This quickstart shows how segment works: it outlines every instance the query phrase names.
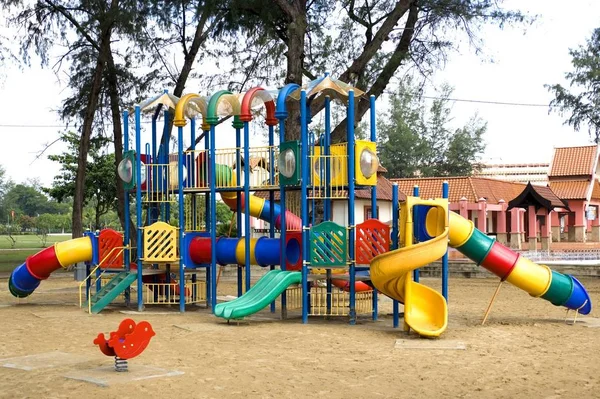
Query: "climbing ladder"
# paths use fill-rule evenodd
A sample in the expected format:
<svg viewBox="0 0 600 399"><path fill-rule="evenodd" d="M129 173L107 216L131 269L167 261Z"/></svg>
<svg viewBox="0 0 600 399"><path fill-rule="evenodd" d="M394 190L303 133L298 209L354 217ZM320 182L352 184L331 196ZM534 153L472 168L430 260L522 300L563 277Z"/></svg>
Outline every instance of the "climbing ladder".
<svg viewBox="0 0 600 399"><path fill-rule="evenodd" d="M112 279L86 301L85 305L88 309L90 313L96 314L100 312L129 287L137 278L137 271L129 272L125 271L115 275Z"/></svg>

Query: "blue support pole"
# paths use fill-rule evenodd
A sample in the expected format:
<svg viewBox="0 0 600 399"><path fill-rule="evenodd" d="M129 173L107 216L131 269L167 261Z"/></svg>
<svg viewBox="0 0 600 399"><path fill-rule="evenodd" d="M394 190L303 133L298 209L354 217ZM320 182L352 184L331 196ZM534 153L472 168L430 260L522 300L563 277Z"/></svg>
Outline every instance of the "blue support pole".
<svg viewBox="0 0 600 399"><path fill-rule="evenodd" d="M148 203L147 208L145 225L147 226L153 223L152 216L154 205L150 203ZM147 155L148 156L151 152L151 148L150 143L146 143L145 146L145 155ZM145 190L150 191L150 177L149 179L150 172L147 177L146 184L147 189ZM146 164L152 171L151 163L152 162L148 163L148 158L146 158Z"/></svg>
<svg viewBox="0 0 600 399"><path fill-rule="evenodd" d="M179 270L180 300L179 302L180 312L185 312L185 279L184 260L187 255L188 248L182 245L184 241L185 218L184 209L184 193L183 189L184 185L184 181L183 164L184 160L183 153L183 127L178 127L178 203L179 235L180 250Z"/></svg>
<svg viewBox="0 0 600 399"><path fill-rule="evenodd" d="M269 134L269 169L270 173L269 178L269 185L273 186L275 182L274 159L274 128L273 124L268 126ZM269 191L270 210L269 219L269 237L274 239L275 235L275 229L274 222L275 224L274 209L275 199L274 192L271 188ZM276 304L274 300L270 306L271 313L274 313L276 309ZM270 265L270 270L274 270L276 265Z"/></svg>
<svg viewBox="0 0 600 399"><path fill-rule="evenodd" d="M325 127L323 149L323 153L325 156L325 185L326 197L324 205L324 220L328 221L331 220L331 184L330 186L331 178L331 164L329 156L330 156L330 145L331 123L331 101L329 96L326 96L325 101Z"/></svg>
<svg viewBox="0 0 600 399"><path fill-rule="evenodd" d="M305 325L308 321L308 317L309 309L308 296L310 289L308 281L309 237L309 230L308 225L309 221L308 214L307 186L308 180L308 134L306 113L307 111L306 107L307 103L306 90L301 90L300 108L301 130L301 171L302 175L301 182L301 200L302 236L303 263L302 267L302 321Z"/></svg>
<svg viewBox="0 0 600 399"><path fill-rule="evenodd" d="M190 148L190 153L188 159L188 175L187 186L192 188L197 187L196 168L195 144L196 138L196 119L191 119L190 136L191 141ZM191 195L191 199L190 203L191 209L190 216L191 214L191 221L190 226L194 231L198 231L197 220L197 196L195 193ZM195 283L196 273L192 277Z"/></svg>
<svg viewBox="0 0 600 399"><path fill-rule="evenodd" d="M285 204L286 198L284 185L280 182L280 234L281 248L280 252L281 256L280 263L281 270L286 270L286 208ZM287 116L287 113L279 117L279 138L280 148L285 139L285 120ZM281 311L282 319L287 318L287 295L285 290L281 296ZM275 204L271 204L272 209Z"/></svg>
<svg viewBox="0 0 600 399"><path fill-rule="evenodd" d="M241 128L236 128L236 183L238 187L241 186L241 160L240 162L241 154ZM242 237L242 218L243 218L241 210L241 192L237 190L236 203L236 209L237 237L240 238ZM243 283L244 285L243 276L243 268L240 264L237 267L237 293L238 297L242 296L243 292Z"/></svg>
<svg viewBox="0 0 600 399"><path fill-rule="evenodd" d="M420 278L419 269L415 269L413 272L413 279L415 282L419 282ZM419 220L418 215L419 210L418 207L414 207L413 210L413 220L417 221ZM419 194L419 188L416 184L413 188L413 196L418 198ZM412 242L417 243L418 241L418 236L419 235L415 234L417 226L417 223L414 224L413 234L416 238Z"/></svg>
<svg viewBox="0 0 600 399"><path fill-rule="evenodd" d="M161 164L169 164L169 156L170 136L170 132L168 131L169 123L170 116L168 111L165 110L163 120L164 122L163 135L166 135L164 150L162 157ZM164 204L165 211L163 216L163 220L169 224L170 218L170 203L168 202ZM166 184L166 180L164 176L161 176L164 182L162 185L161 190L168 190L169 188Z"/></svg>
<svg viewBox="0 0 600 399"><path fill-rule="evenodd" d="M217 268L216 241L216 167L215 130L215 125L210 125L210 145L208 166L210 177L209 181L210 189L210 227L211 249L210 282L211 287L210 298L212 312L214 313L217 302L216 284Z"/></svg>
<svg viewBox="0 0 600 399"><path fill-rule="evenodd" d="M250 183L249 179L250 169L250 161L249 148L250 144L249 123L244 121L244 198L244 211L245 251L245 266L246 270L245 279L245 283L246 293L251 288L250 251L251 239L250 234L251 230L250 221L250 192L249 187Z"/></svg>
<svg viewBox="0 0 600 399"><path fill-rule="evenodd" d="M448 277L449 273L448 266L448 249L442 258L442 294L448 303ZM448 181L444 181L442 185L442 197L448 200L449 196L449 185Z"/></svg>
<svg viewBox="0 0 600 399"><path fill-rule="evenodd" d="M347 156L348 168L348 235L349 239L348 242L350 263L349 272L349 291L350 295L349 302L349 316L351 325L356 324L356 310L355 306L356 298L355 275L355 183L355 173L354 166L355 162L354 149L355 144L354 129L354 118L355 104L354 91L350 90L348 96L347 121L347 146L348 158Z"/></svg>
<svg viewBox="0 0 600 399"><path fill-rule="evenodd" d="M156 118L153 117L152 122L151 128L152 132L152 136L151 140L152 144L152 162L154 163L158 163L157 160L157 123Z"/></svg>
<svg viewBox="0 0 600 399"><path fill-rule="evenodd" d="M323 144L323 153L325 157L324 167L325 171L325 188L326 198L324 202L324 220L327 221L331 220L332 215L331 214L331 169L330 150L331 142L330 144L331 124L331 100L329 96L326 96L325 101L325 128ZM326 274L326 289L327 295L326 300L327 314L331 314L332 300L331 302L332 290L332 273L330 269L327 269Z"/></svg>
<svg viewBox="0 0 600 399"><path fill-rule="evenodd" d="M204 181L210 183L210 178L209 174L210 166L210 158L209 160L211 140L210 131L203 131L204 135L204 147L205 151L204 156L205 161L204 170L205 175L203 177ZM206 272L206 290L207 306L214 310L211 298L212 298L212 278L216 276L211 274L211 265L205 268ZM205 231L209 233L211 224L210 220L210 194L206 192L204 194L205 210L204 214L205 222Z"/></svg>
<svg viewBox="0 0 600 399"><path fill-rule="evenodd" d="M370 139L372 142L376 142L376 125L375 102L376 99L374 95L370 95ZM373 186L371 189L371 211L373 219L378 219L377 204L377 186ZM373 309L372 318L375 322L378 318L378 293L377 289L373 289L373 293L372 300L373 298L372 307ZM379 177L377 173L377 183Z"/></svg>
<svg viewBox="0 0 600 399"><path fill-rule="evenodd" d="M124 239L123 246L129 246L131 241L130 238L130 222L129 224L130 216L130 194L128 189L124 189ZM123 112L124 148L125 152L129 151L129 123L128 119L129 115L128 110ZM123 261L125 266L125 270L129 272L130 270L130 250L125 248ZM129 305L130 295L129 287L125 292L126 305ZM117 183L122 185L122 182Z"/></svg>
<svg viewBox="0 0 600 399"><path fill-rule="evenodd" d="M142 264L143 253L142 236L142 207L141 184L139 178L141 175L141 111L139 106L135 106L136 149L135 166L138 179L136 182L136 215L137 237L137 299L138 311L143 311L143 295Z"/></svg>
<svg viewBox="0 0 600 399"><path fill-rule="evenodd" d="M398 190L398 184L393 182L392 189L392 215L391 250L395 250L398 249L399 221L399 213ZM393 327L398 329L399 323L399 303L397 300L393 300Z"/></svg>

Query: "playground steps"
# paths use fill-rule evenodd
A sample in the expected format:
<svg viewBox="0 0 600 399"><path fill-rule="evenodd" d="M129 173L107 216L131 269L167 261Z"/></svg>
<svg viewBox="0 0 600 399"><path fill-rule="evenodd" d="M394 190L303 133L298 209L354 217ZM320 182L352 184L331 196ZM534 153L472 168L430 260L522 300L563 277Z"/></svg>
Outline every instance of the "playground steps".
<svg viewBox="0 0 600 399"><path fill-rule="evenodd" d="M136 280L137 276L137 272L128 272L124 271L116 275L96 293L90 297L91 305L91 313L96 314L103 310L107 306ZM85 306L88 307L89 305L86 301Z"/></svg>

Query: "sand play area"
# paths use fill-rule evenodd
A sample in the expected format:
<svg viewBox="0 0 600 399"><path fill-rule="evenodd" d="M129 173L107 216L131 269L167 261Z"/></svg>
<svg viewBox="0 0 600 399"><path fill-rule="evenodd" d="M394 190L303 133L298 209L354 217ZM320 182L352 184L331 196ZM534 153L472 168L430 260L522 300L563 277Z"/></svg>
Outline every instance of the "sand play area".
<svg viewBox="0 0 600 399"><path fill-rule="evenodd" d="M176 308L150 307L142 314L124 314L125 307L114 307L92 317L78 307L77 285L70 276L51 276L29 299L18 301L9 294L6 279L0 281L0 398L138 398L142 397L231 398L247 397L276 398L326 397L331 398L446 398L589 398L600 397L600 326L598 308L600 301L600 279L583 279L596 308L574 326L564 323L565 310L540 299L536 299L507 284L502 288L486 325L480 326L480 320L497 283L495 279L450 279L449 329L438 340L424 340L392 328L390 300L380 301L380 322L362 318L357 326L349 326L345 319L328 320L311 318L308 325L302 325L297 317L282 322L266 311L242 323L229 325L213 316L204 308L193 306L183 315ZM127 376L112 371L113 359L104 355L91 343L98 333L114 331L125 317L150 321L156 334L145 352L130 361ZM234 293L234 284L222 283L218 294ZM425 283L439 289L439 279L423 279Z"/></svg>

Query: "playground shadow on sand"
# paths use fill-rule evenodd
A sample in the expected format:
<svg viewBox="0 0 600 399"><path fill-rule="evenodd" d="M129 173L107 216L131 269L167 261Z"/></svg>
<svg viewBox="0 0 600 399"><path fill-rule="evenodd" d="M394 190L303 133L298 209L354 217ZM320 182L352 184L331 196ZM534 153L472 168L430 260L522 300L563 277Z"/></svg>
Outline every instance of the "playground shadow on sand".
<svg viewBox="0 0 600 399"><path fill-rule="evenodd" d="M0 367L17 369L27 371L49 368L62 367L68 365L73 365L86 362L90 360L89 358L79 355L71 354L58 351L2 359L0 359Z"/></svg>
<svg viewBox="0 0 600 399"><path fill-rule="evenodd" d="M141 365L135 365L130 367L127 372L116 372L113 366L109 365L91 369L78 370L70 372L64 375L67 378L91 383L96 385L105 387L117 384L121 384L136 381L158 378L171 377L183 375L184 372L173 370L168 370L156 367Z"/></svg>

